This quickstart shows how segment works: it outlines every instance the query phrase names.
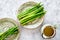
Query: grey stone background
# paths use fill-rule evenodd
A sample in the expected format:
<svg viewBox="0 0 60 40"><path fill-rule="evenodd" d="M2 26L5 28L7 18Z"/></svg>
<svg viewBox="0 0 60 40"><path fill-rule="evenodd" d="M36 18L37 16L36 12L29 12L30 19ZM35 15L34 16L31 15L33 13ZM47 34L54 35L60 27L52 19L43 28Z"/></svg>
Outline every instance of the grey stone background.
<svg viewBox="0 0 60 40"><path fill-rule="evenodd" d="M0 0L0 19L3 18L11 18L17 21L17 16L16 18L18 7L19 9L20 5L26 2L31 1L39 2L43 2L45 9L46 11L47 9L47 12L45 16L45 18L43 24L44 25L45 24L49 24L47 23L54 25L56 25L57 29L56 30L56 36L54 38L50 39L44 39L41 37L40 30L39 28L32 30L21 28L21 34L19 40L60 40L60 25L59 27L60 23L60 0Z"/></svg>

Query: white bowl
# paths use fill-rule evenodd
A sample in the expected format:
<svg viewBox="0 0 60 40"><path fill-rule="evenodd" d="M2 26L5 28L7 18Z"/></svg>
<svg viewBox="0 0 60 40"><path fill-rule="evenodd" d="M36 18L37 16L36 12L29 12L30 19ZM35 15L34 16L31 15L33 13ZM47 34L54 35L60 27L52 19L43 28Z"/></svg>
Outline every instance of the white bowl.
<svg viewBox="0 0 60 40"><path fill-rule="evenodd" d="M42 37L47 39L52 38L56 35L56 30L54 26L50 24L45 24L41 29L41 31ZM53 35L48 37L49 36L44 35L43 32L44 28L48 27L46 26L51 26L53 28L54 32L54 34Z"/></svg>

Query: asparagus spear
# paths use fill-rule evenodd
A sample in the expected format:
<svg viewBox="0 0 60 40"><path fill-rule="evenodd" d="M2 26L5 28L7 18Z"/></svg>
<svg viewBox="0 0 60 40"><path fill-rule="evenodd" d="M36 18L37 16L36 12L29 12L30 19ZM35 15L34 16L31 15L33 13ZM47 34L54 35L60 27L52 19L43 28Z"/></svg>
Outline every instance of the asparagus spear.
<svg viewBox="0 0 60 40"><path fill-rule="evenodd" d="M39 4L41 3L38 4L32 8L28 10L26 10L26 11L19 14L18 15L17 17L20 19L21 19L28 15L28 13L29 13L37 9L41 6L43 6Z"/></svg>
<svg viewBox="0 0 60 40"><path fill-rule="evenodd" d="M0 35L0 40L5 40L5 38L6 38L10 35L12 35L16 33L18 33L18 27L16 26L14 27L13 27L9 29L5 32Z"/></svg>
<svg viewBox="0 0 60 40"><path fill-rule="evenodd" d="M19 23L22 23L26 20L28 20L28 18L36 14L42 10L43 9L45 8L41 7L40 8L32 12L26 17L25 17L19 21L21 22Z"/></svg>
<svg viewBox="0 0 60 40"><path fill-rule="evenodd" d="M46 12L42 12L38 13L29 18L28 20L20 24L24 25L35 20L37 18L41 18L45 13Z"/></svg>

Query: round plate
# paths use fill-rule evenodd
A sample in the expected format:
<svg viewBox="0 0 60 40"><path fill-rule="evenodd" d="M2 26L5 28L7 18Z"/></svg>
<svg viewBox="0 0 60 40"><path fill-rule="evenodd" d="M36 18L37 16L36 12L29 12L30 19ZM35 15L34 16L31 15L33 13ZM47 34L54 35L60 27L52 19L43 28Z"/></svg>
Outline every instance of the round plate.
<svg viewBox="0 0 60 40"><path fill-rule="evenodd" d="M30 8L38 3L34 2L30 1L31 2L27 2L21 5L18 11L18 13L23 11L24 10L28 8ZM32 29L32 28L36 28L40 25L42 24L44 17L41 17L43 18L38 19L38 21L33 24L24 26L21 27Z"/></svg>
<svg viewBox="0 0 60 40"><path fill-rule="evenodd" d="M0 20L0 33L2 33L9 29L9 28L17 25L19 27L17 22L15 20L8 18L3 18L1 19ZM20 36L18 36L20 32L16 35L12 35L11 37L5 39L7 40L18 40L18 37ZM20 30L19 29L19 31L20 31ZM15 39L13 39L13 38L14 38Z"/></svg>

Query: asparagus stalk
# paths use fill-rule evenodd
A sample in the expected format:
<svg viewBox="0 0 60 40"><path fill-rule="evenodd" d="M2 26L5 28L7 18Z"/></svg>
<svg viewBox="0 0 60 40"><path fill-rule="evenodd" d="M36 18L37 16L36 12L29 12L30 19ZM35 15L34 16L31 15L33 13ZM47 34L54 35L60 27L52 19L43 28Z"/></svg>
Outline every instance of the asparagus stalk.
<svg viewBox="0 0 60 40"><path fill-rule="evenodd" d="M14 27L13 27L9 29L5 32L0 35L0 40L5 40L5 38L6 38L10 35L12 35L16 33L18 33L18 27L16 26Z"/></svg>
<svg viewBox="0 0 60 40"><path fill-rule="evenodd" d="M24 22L23 21L22 25L26 25L28 23L33 21L37 18L41 18L45 13L46 12L39 12L41 13L36 13L38 14L34 15Z"/></svg>
<svg viewBox="0 0 60 40"><path fill-rule="evenodd" d="M29 13L37 9L41 6L43 6L39 4L41 3L38 4L32 8L28 10L26 10L26 11L19 14L18 14L17 18L18 16L18 19L21 19L28 15Z"/></svg>
<svg viewBox="0 0 60 40"><path fill-rule="evenodd" d="M40 7L40 8L32 12L26 17L25 17L19 21L21 22L19 23L23 23L25 20L28 20L28 18L38 13L39 12L43 9L44 9L44 7Z"/></svg>

